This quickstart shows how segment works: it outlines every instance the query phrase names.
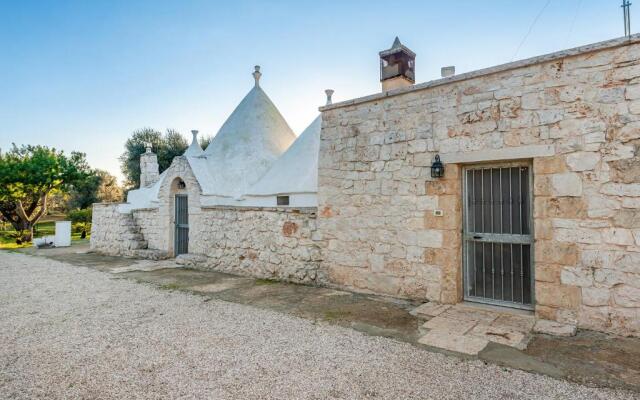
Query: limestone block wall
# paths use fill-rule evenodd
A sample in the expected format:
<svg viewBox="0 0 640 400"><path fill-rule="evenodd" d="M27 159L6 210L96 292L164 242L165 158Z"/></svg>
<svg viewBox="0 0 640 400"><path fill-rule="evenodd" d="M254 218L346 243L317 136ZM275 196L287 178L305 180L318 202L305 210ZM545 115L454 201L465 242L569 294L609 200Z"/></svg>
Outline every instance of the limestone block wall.
<svg viewBox="0 0 640 400"><path fill-rule="evenodd" d="M159 217L159 209L138 209L131 212L133 220L140 230L140 232L143 236L147 244L149 249L163 249L163 239L164 235L162 222Z"/></svg>
<svg viewBox="0 0 640 400"><path fill-rule="evenodd" d="M212 207L203 209L198 219L194 219L190 226L189 241L190 253L207 255L206 263L197 266L236 274L301 283L322 284L326 282L326 276L319 268L321 258L319 249L313 238L316 227L316 208L293 209L289 208L262 208Z"/></svg>
<svg viewBox="0 0 640 400"><path fill-rule="evenodd" d="M131 255L133 251L146 248L147 244L142 234L131 213L121 213L118 209L118 204L110 203L99 203L93 205L92 224L90 242L90 247L92 251L115 255Z"/></svg>
<svg viewBox="0 0 640 400"><path fill-rule="evenodd" d="M640 46L638 37L539 59L399 91L324 107L319 166L318 221L318 240L323 252L322 268L332 282L355 290L452 303L462 300L461 223L461 167L468 163L523 159L532 163L534 176L535 280L535 308L537 316L598 330L640 336ZM438 152L446 164L446 179L432 180L429 167ZM444 217L433 217L433 209L444 209Z"/></svg>

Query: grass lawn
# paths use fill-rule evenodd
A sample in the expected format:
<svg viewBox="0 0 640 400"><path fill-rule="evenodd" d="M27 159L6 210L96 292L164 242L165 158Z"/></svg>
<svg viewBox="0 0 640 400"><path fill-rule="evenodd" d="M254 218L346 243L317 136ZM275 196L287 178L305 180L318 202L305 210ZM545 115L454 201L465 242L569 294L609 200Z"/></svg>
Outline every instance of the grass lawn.
<svg viewBox="0 0 640 400"><path fill-rule="evenodd" d="M20 245L16 244L14 235L15 231L8 222L4 227L0 226L0 249L4 249L7 250L28 247L32 246L32 243L24 243ZM34 232L34 238L45 236L52 236L55 232L55 220L44 220L37 223ZM72 232L72 241L81 241L81 234L79 233ZM88 234L86 239L90 239Z"/></svg>

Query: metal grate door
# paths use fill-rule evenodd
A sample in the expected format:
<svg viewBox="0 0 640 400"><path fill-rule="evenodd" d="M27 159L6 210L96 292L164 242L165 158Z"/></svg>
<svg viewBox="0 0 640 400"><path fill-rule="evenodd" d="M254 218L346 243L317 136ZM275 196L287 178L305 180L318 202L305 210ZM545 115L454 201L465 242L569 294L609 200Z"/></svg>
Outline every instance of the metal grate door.
<svg viewBox="0 0 640 400"><path fill-rule="evenodd" d="M188 214L188 195L178 194L175 197L175 240L174 247L176 256L182 254L188 253L188 239L189 235Z"/></svg>
<svg viewBox="0 0 640 400"><path fill-rule="evenodd" d="M532 181L530 166L522 164L512 164L500 166L481 166L466 168L464 172L464 227L463 231L464 251L464 296L467 300L519 308L532 309L534 301L532 265L533 256L532 213L531 195Z"/></svg>

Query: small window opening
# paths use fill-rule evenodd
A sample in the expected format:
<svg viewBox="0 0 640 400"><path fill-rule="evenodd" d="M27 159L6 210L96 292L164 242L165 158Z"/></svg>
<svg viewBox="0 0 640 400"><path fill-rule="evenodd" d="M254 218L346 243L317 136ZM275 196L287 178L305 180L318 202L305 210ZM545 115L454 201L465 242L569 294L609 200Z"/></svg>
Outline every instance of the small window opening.
<svg viewBox="0 0 640 400"><path fill-rule="evenodd" d="M277 196L277 205L280 206L284 206L289 205L289 196Z"/></svg>

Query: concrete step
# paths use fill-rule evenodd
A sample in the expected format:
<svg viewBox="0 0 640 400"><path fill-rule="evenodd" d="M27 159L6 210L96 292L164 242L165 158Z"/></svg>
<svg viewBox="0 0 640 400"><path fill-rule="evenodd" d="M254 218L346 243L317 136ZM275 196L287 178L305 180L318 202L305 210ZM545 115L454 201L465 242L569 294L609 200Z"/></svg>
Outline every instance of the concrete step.
<svg viewBox="0 0 640 400"><path fill-rule="evenodd" d="M202 264L207 261L207 256L200 254L189 253L185 254L182 254L176 257L176 263L182 265L193 265Z"/></svg>
<svg viewBox="0 0 640 400"><path fill-rule="evenodd" d="M138 241L136 241L131 243L130 248L132 250L146 249L148 248L148 244L146 241L142 240Z"/></svg>
<svg viewBox="0 0 640 400"><path fill-rule="evenodd" d="M140 233L126 233L122 235L122 239L124 240L135 241L140 241L144 240L144 236Z"/></svg>
<svg viewBox="0 0 640 400"><path fill-rule="evenodd" d="M165 251L154 249L140 249L138 250L132 250L132 254L137 257L142 258L153 260L162 260L170 258L168 253Z"/></svg>

